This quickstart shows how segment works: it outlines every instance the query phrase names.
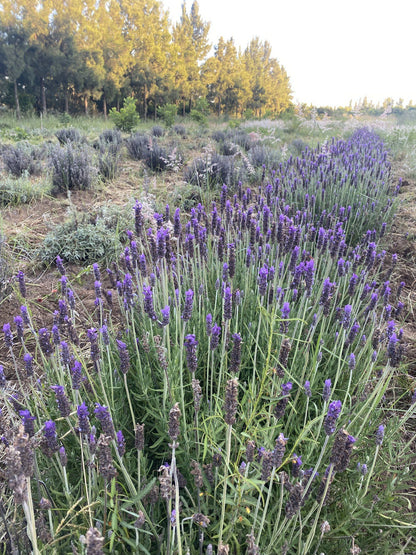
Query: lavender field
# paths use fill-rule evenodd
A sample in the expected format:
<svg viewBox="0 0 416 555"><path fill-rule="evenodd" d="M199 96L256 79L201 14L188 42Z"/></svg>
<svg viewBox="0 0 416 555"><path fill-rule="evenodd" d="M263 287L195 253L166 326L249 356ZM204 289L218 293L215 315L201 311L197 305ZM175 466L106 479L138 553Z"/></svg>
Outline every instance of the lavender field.
<svg viewBox="0 0 416 555"><path fill-rule="evenodd" d="M26 271L16 271L12 294L21 307L3 327L3 365L0 370L2 443L1 450L0 553L111 553L247 555L365 553L414 553L414 414L416 397L406 379L408 363L403 319L408 309L404 296L411 284L401 281L398 258L389 241L402 183L391 165L391 152L377 132L363 127L345 136L275 156L271 149L255 155L240 144L230 157L242 164L219 176L201 157L188 176L193 196L151 203L144 194L128 201L120 224L103 248L108 257L97 256L101 243L83 260L85 272L67 271L74 262L51 238L37 252L43 263L53 259L54 302L44 308L35 300ZM180 158L160 155L173 175ZM79 296L79 276L89 278L88 295ZM126 143L131 159L140 140ZM72 234L73 253L79 245Z"/></svg>

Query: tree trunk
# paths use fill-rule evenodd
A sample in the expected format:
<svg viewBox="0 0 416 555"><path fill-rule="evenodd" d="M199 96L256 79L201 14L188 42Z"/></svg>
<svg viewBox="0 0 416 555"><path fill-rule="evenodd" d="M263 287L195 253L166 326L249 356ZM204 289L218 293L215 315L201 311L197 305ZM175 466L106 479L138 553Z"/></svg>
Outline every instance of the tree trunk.
<svg viewBox="0 0 416 555"><path fill-rule="evenodd" d="M88 115L88 97L86 93L84 96L84 107L85 115Z"/></svg>
<svg viewBox="0 0 416 555"><path fill-rule="evenodd" d="M42 76L41 81L41 94L42 112L43 116L46 116L47 115L46 96L46 91L44 79Z"/></svg>
<svg viewBox="0 0 416 555"><path fill-rule="evenodd" d="M67 88L65 90L65 107L64 109L67 114L69 113L69 92Z"/></svg>
<svg viewBox="0 0 416 555"><path fill-rule="evenodd" d="M147 86L145 83L144 90L144 120L147 121L147 110L148 108L147 103L147 99L148 93Z"/></svg>
<svg viewBox="0 0 416 555"><path fill-rule="evenodd" d="M120 111L120 100L118 96L117 95L116 106L117 111Z"/></svg>
<svg viewBox="0 0 416 555"><path fill-rule="evenodd" d="M107 119L107 105L106 98L104 95L103 100L103 111L105 119Z"/></svg>
<svg viewBox="0 0 416 555"><path fill-rule="evenodd" d="M15 101L16 111L16 115L18 119L21 119L21 115L19 98L18 93L17 81L15 78L14 83L14 91Z"/></svg>

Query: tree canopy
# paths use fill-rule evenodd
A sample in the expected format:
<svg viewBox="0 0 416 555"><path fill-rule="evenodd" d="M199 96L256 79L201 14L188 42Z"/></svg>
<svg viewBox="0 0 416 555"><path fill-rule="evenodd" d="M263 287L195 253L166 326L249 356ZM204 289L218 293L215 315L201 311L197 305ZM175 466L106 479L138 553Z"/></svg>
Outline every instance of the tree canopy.
<svg viewBox="0 0 416 555"><path fill-rule="evenodd" d="M198 4L195 0L188 11L184 2L179 22L172 25L162 3L157 0L63 0L58 3L51 0L0 0L0 102L14 108L19 117L24 98L24 109L31 108L43 113L49 110L72 112L102 111L106 115L110 107L119 106L123 98L134 95L138 109L144 118L156 114L159 106L174 102L183 113L191 110L199 99L206 99L216 113L227 113L238 116L249 110L258 115L269 113L277 115L288 108L292 102L289 79L284 69L272 55L270 44L255 37L243 52L237 50L233 40L221 38L213 50L209 37L210 23L205 21L200 13Z"/></svg>

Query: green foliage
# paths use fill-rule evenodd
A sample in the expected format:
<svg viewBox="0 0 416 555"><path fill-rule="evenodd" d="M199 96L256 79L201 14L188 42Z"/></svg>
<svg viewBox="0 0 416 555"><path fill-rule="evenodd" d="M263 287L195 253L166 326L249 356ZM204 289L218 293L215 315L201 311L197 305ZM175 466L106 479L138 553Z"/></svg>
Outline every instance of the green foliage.
<svg viewBox="0 0 416 555"><path fill-rule="evenodd" d="M116 108L112 108L109 113L109 117L113 123L116 127L118 129L124 132L130 132L139 124L140 117L136 110L136 101L134 97L128 97L124 99L123 106L118 112Z"/></svg>
<svg viewBox="0 0 416 555"><path fill-rule="evenodd" d="M49 193L50 186L46 184L45 180L37 181L33 181L25 175L19 178L3 177L0 180L0 206L10 206L27 203L40 198L44 195Z"/></svg>
<svg viewBox="0 0 416 555"><path fill-rule="evenodd" d="M175 120L177 113L177 106L174 104L170 104L168 103L158 108L158 113L159 117L163 120L167 128L174 126Z"/></svg>
<svg viewBox="0 0 416 555"><path fill-rule="evenodd" d="M95 214L84 213L80 214L74 213L70 219L57 227L47 234L38 252L38 258L44 263L50 264L55 261L58 255L66 262L78 264L91 263L102 259L115 260L121 249L120 236L128 222L127 214L115 206L109 210L104 209Z"/></svg>
<svg viewBox="0 0 416 555"><path fill-rule="evenodd" d="M190 118L194 121L198 123L202 126L206 126L207 124L207 116L201 111L197 109L192 109L190 113Z"/></svg>

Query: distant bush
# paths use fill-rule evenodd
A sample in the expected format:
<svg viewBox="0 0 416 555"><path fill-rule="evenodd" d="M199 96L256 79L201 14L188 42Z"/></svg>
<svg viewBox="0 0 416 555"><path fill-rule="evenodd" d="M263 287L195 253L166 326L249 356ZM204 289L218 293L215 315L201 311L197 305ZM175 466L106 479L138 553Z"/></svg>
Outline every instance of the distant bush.
<svg viewBox="0 0 416 555"><path fill-rule="evenodd" d="M289 145L289 150L291 150L294 154L299 155L304 151L309 148L307 143L301 139L294 139Z"/></svg>
<svg viewBox="0 0 416 555"><path fill-rule="evenodd" d="M197 185L203 187L216 187L225 184L232 188L241 180L243 180L246 172L242 164L239 164L234 156L226 156L215 153L205 159L197 159L184 171L184 181L192 185Z"/></svg>
<svg viewBox="0 0 416 555"><path fill-rule="evenodd" d="M135 160L144 160L149 147L149 137L141 133L137 132L129 137L126 141L126 145L129 155Z"/></svg>
<svg viewBox="0 0 416 555"><path fill-rule="evenodd" d="M268 169L276 169L281 161L281 156L279 151L275 149L258 145L250 149L248 156L249 160L253 167L258 168L264 166Z"/></svg>
<svg viewBox="0 0 416 555"><path fill-rule="evenodd" d="M38 157L39 150L28 143L23 142L13 146L11 145L5 148L2 155L5 166L8 172L17 177L19 177L26 172L30 175L36 175L40 173L41 169Z"/></svg>
<svg viewBox="0 0 416 555"><path fill-rule="evenodd" d="M84 141L84 137L83 137L78 129L74 128L63 128L65 129L58 130L55 134L60 144L63 145L70 143L70 142L75 143L79 143Z"/></svg>
<svg viewBox="0 0 416 555"><path fill-rule="evenodd" d="M197 109L192 109L190 112L190 118L194 121L198 123L203 126L207 125L207 116L201 111Z"/></svg>
<svg viewBox="0 0 416 555"><path fill-rule="evenodd" d="M174 104L166 104L166 105L159 107L157 111L159 116L164 122L167 128L168 127L172 127L174 124L177 112L177 106Z"/></svg>
<svg viewBox="0 0 416 555"><path fill-rule="evenodd" d="M116 108L112 108L109 113L109 117L110 119L116 127L118 129L125 132L131 132L137 125L140 119L140 117L136 110L136 101L133 97L129 97L124 99L123 103L123 107L118 112Z"/></svg>
<svg viewBox="0 0 416 555"><path fill-rule="evenodd" d="M159 145L156 140L150 139L147 151L144 160L147 166L154 171L162 171L166 169L168 165L169 155L168 151L164 148Z"/></svg>
<svg viewBox="0 0 416 555"><path fill-rule="evenodd" d="M182 124L175 124L172 129L175 133L181 137L184 138L186 137L186 127Z"/></svg>
<svg viewBox="0 0 416 555"><path fill-rule="evenodd" d="M162 126L156 125L154 127L153 125L151 132L152 136L157 137L161 137L163 136L165 131L164 130Z"/></svg>
<svg viewBox="0 0 416 555"><path fill-rule="evenodd" d="M225 141L227 136L225 132L220 130L217 130L213 132L211 136L216 142L223 142Z"/></svg>
<svg viewBox="0 0 416 555"><path fill-rule="evenodd" d="M78 145L73 143L69 143L62 147L56 147L51 151L50 158L50 164L52 168L52 194L56 194L73 190L85 190L90 188L96 174L96 169L93 164L90 148L86 145Z"/></svg>
<svg viewBox="0 0 416 555"><path fill-rule="evenodd" d="M99 151L98 158L98 171L103 180L110 180L115 178L119 170L120 154L122 143L122 137L120 131L112 129L110 130L106 130L100 134L97 146Z"/></svg>
<svg viewBox="0 0 416 555"><path fill-rule="evenodd" d="M239 150L239 146L231 141L226 140L224 141L219 143L218 148L219 154L221 154L227 156L232 156L236 154Z"/></svg>
<svg viewBox="0 0 416 555"><path fill-rule="evenodd" d="M107 129L102 132L99 136L99 143L102 144L115 144L119 146L117 147L121 147L122 141L122 137L121 132L117 129Z"/></svg>

